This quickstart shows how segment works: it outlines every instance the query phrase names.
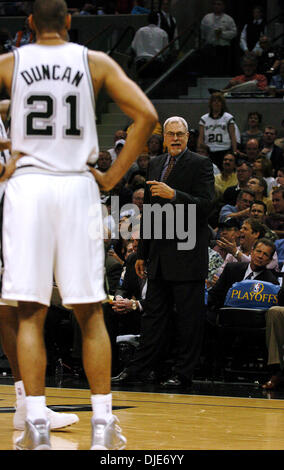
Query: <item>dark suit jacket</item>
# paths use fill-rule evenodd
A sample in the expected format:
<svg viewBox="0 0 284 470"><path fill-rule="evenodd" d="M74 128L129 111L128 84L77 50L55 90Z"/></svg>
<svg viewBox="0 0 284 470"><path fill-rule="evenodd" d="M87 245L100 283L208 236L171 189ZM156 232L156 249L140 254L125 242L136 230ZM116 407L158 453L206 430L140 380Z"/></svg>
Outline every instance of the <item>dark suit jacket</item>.
<svg viewBox="0 0 284 470"><path fill-rule="evenodd" d="M170 187L176 190L176 197L174 201L157 197L152 197L149 186L145 188L143 214L141 222L141 231L138 249L137 258L147 260L147 271L148 279L154 279L162 275L163 279L173 281L182 281L201 280L206 278L208 269L208 246L209 232L207 219L212 207L214 196L214 181L213 166L210 159L186 150L175 165L166 182ZM152 235L149 239L145 239L144 227L146 223L145 211L145 204L149 204L152 209L154 204L161 208L168 204L174 213L171 220L174 236L171 240L167 237L165 229L165 213L161 225L156 219L154 223L152 218ZM147 180L160 180L162 170L167 158L167 153L151 159L148 169ZM178 237L176 230L184 229L184 232L195 232L194 227L196 225L196 241L193 249L180 249L179 242L185 241L183 236ZM196 220L192 219L188 221L188 204L196 205ZM162 239L155 239L153 230L162 225ZM184 222L175 216L181 208L184 215Z"/></svg>
<svg viewBox="0 0 284 470"><path fill-rule="evenodd" d="M228 187L224 192L222 198L225 206L225 204L235 205L236 203L237 197L240 191L240 190L238 187L238 185Z"/></svg>
<svg viewBox="0 0 284 470"><path fill-rule="evenodd" d="M232 286L236 282L242 281L249 263L245 262L233 262L225 265L225 267L220 277L214 286L210 290L208 294L208 308L219 308L223 306L228 291ZM270 282L274 284L278 284L278 280L276 276L273 271L265 268L255 279L263 281Z"/></svg>
<svg viewBox="0 0 284 470"><path fill-rule="evenodd" d="M106 273L107 283L105 283L105 289L108 294L113 295L117 286L118 285L122 270L122 266L117 260L107 253L106 252L105 261L105 267Z"/></svg>
<svg viewBox="0 0 284 470"><path fill-rule="evenodd" d="M284 161L283 150L279 147L276 145L274 145L272 151L270 160L273 168L274 169L277 171L280 168L284 166Z"/></svg>

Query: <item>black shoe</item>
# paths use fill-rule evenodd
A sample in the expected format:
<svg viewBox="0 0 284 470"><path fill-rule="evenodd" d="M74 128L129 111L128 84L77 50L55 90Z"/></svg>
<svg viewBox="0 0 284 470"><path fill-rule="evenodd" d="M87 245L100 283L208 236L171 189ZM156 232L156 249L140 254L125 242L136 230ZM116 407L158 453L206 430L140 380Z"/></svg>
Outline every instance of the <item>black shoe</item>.
<svg viewBox="0 0 284 470"><path fill-rule="evenodd" d="M126 369L124 369L118 376L114 377L111 378L111 384L122 384L137 383L141 383L142 381L142 379L138 376L136 376L132 374Z"/></svg>
<svg viewBox="0 0 284 470"><path fill-rule="evenodd" d="M189 379L187 379L177 374L173 376L172 376L163 382L161 382L161 386L165 388L187 388L191 386L192 385L192 381Z"/></svg>

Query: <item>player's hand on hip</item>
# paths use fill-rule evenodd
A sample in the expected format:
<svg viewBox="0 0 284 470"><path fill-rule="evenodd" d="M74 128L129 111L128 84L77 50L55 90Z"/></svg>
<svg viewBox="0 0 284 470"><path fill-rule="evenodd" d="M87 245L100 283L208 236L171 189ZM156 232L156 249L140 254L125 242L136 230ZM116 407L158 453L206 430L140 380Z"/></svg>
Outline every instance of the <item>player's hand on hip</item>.
<svg viewBox="0 0 284 470"><path fill-rule="evenodd" d="M7 150L9 150L11 153L11 140L6 138L0 138L0 151Z"/></svg>
<svg viewBox="0 0 284 470"><path fill-rule="evenodd" d="M5 166L5 171L1 178L0 179L2 181L7 179L10 178L16 169L17 165L17 161L25 155L25 154L18 152L14 151L16 152L13 152L11 157L8 161Z"/></svg>
<svg viewBox="0 0 284 470"><path fill-rule="evenodd" d="M101 190L108 191L112 189L114 185L114 184L111 183L109 176L107 173L103 173L97 169L91 168L90 169L98 185Z"/></svg>

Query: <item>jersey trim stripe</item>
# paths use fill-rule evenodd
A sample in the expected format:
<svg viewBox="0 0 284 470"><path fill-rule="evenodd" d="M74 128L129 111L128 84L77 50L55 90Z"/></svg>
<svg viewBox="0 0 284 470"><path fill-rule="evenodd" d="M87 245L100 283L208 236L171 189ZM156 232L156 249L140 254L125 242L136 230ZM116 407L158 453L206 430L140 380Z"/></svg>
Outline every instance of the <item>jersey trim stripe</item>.
<svg viewBox="0 0 284 470"><path fill-rule="evenodd" d="M88 58L88 50L89 49L85 48L83 50L83 61L85 66L86 72L87 77L90 90L91 97L93 106L95 119L96 119L96 108L94 90L90 72Z"/></svg>
<svg viewBox="0 0 284 470"><path fill-rule="evenodd" d="M17 49L13 51L14 59L14 66L12 82L11 93L11 99L15 92L16 84L16 80L18 75L19 63L19 52Z"/></svg>

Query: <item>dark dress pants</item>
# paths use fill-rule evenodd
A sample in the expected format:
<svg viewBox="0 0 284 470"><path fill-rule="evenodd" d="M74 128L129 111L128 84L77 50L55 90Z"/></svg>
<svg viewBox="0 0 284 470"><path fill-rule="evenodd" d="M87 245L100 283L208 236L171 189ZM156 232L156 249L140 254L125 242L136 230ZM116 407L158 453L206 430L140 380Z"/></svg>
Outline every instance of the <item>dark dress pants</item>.
<svg viewBox="0 0 284 470"><path fill-rule="evenodd" d="M141 336L140 345L127 369L130 374L140 376L146 375L152 370L158 371L161 360L165 355L169 346L169 340L172 329L172 315L174 324L175 344L174 372L186 379L190 380L200 355L204 322L204 281L196 281L176 282L159 279L153 280L149 279L148 283L145 308L141 320Z"/></svg>

